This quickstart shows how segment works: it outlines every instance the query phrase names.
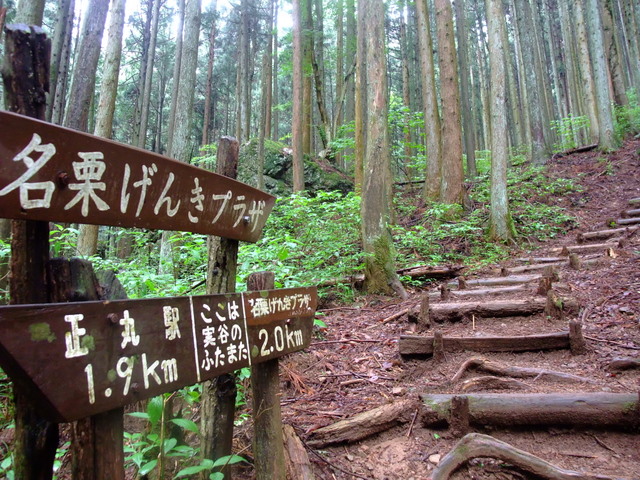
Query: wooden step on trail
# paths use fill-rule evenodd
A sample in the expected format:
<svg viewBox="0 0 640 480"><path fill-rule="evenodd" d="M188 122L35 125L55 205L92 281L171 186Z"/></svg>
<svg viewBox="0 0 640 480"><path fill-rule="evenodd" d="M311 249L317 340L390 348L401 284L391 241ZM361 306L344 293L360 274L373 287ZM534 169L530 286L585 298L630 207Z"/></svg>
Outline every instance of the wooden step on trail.
<svg viewBox="0 0 640 480"><path fill-rule="evenodd" d="M518 285L490 288L481 288L462 290L448 290L447 294L449 299L450 297L462 299L472 297L493 296L497 296L518 293L523 293L529 291L534 292L530 285L524 283ZM430 291L428 294L430 301L446 300L441 291Z"/></svg>
<svg viewBox="0 0 640 480"><path fill-rule="evenodd" d="M624 218L636 217L640 217L640 208L635 208L637 209L631 209L622 211L621 213L621 217Z"/></svg>
<svg viewBox="0 0 640 480"><path fill-rule="evenodd" d="M457 281L452 281L447 284L451 287L459 286L462 284L466 285L461 290L467 287L476 286L487 287L500 286L519 285L538 281L543 278L543 274L527 274L523 275L515 275L504 277L492 277L473 279L464 279L463 277L459 277Z"/></svg>
<svg viewBox="0 0 640 480"><path fill-rule="evenodd" d="M640 227L621 227L623 228L608 229L599 231L595 231L577 234L577 242L580 244L590 241L597 240L604 240L609 239L613 237L623 235L627 235L635 233Z"/></svg>
<svg viewBox="0 0 640 480"><path fill-rule="evenodd" d="M629 200L629 204L632 205L640 205L640 197L636 197L638 198L633 198Z"/></svg>
<svg viewBox="0 0 640 480"><path fill-rule="evenodd" d="M569 349L575 354L584 354L584 342L581 325L577 322L572 322L571 330L544 334L520 336L453 337L445 337L439 332L435 332L434 336L424 336L404 335L399 338L399 352L401 356L433 356L442 355L446 352L461 351L490 352L516 352Z"/></svg>
<svg viewBox="0 0 640 480"><path fill-rule="evenodd" d="M447 321L459 321L473 316L478 317L495 317L528 316L547 311L552 316L557 316L556 310L560 308L564 312L577 310L578 304L576 300L572 298L545 297L540 296L521 299L514 299L464 302L440 303L429 306L429 321L440 323Z"/></svg>
<svg viewBox="0 0 640 480"><path fill-rule="evenodd" d="M640 432L640 401L637 393L553 393L549 394L469 394L465 395L447 394L428 394L421 397L425 405L422 418L424 426L431 427L460 423L483 427L490 426L510 428L521 426L613 429L636 432Z"/></svg>
<svg viewBox="0 0 640 480"><path fill-rule="evenodd" d="M604 252L611 248L617 247L617 242L620 238L616 238L604 243L596 244L577 245L560 247L553 248L547 251L551 254L558 254L561 256L567 256L571 253L576 253L580 254L590 252Z"/></svg>
<svg viewBox="0 0 640 480"><path fill-rule="evenodd" d="M633 217L631 218L622 218L615 221L616 225L631 225L640 224L640 217Z"/></svg>

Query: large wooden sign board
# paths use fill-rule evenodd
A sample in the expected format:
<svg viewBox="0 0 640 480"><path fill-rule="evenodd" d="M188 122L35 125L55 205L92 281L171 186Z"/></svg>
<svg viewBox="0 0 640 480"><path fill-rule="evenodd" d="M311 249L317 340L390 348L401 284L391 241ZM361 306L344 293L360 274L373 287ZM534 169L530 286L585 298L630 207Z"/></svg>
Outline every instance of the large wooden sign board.
<svg viewBox="0 0 640 480"><path fill-rule="evenodd" d="M317 306L317 289L312 287L229 294L154 299L8 306L0 308L0 364L15 381L19 381L33 393L33 399L47 417L54 421L71 421L106 411L146 398L207 380L231 371L306 348L310 341L314 314Z"/></svg>
<svg viewBox="0 0 640 480"><path fill-rule="evenodd" d="M194 232L253 242L257 241L275 201L273 196L242 183L214 173L146 151L9 112L0 112L0 218L53 221Z"/></svg>

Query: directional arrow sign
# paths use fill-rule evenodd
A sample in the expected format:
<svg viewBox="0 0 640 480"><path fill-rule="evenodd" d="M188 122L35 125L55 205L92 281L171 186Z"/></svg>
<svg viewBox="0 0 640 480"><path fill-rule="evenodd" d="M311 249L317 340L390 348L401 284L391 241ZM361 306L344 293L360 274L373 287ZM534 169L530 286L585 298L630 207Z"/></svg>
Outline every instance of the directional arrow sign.
<svg viewBox="0 0 640 480"><path fill-rule="evenodd" d="M271 195L226 177L143 150L8 112L0 112L0 218L24 219L186 231L213 235L253 242L257 241L275 201Z"/></svg>
<svg viewBox="0 0 640 480"><path fill-rule="evenodd" d="M85 302L0 307L0 364L15 382L27 388L44 415L54 421L71 421L113 409L146 398L210 379L225 373L305 348L310 342L314 314L317 306L317 291L314 287L231 294L136 300Z"/></svg>

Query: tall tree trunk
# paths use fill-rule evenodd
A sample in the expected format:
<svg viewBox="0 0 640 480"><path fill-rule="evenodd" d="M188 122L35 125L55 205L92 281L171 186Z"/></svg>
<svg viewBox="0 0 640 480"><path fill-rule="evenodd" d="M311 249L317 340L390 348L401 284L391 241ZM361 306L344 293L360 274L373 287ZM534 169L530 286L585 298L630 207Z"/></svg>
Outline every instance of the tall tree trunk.
<svg viewBox="0 0 640 480"><path fill-rule="evenodd" d="M460 105L457 62L453 22L453 14L450 0L436 0L435 3L441 90L442 106L442 164L441 199L444 203L462 205L463 199L463 184L464 178L462 156L462 139Z"/></svg>
<svg viewBox="0 0 640 480"><path fill-rule="evenodd" d="M576 1L574 5L575 21L577 33L578 49L578 64L582 81L581 86L585 100L585 104L590 122L590 135L593 142L599 141L600 131L600 127L596 97L596 88L591 59L591 53L589 48L587 28L585 20L583 1Z"/></svg>
<svg viewBox="0 0 640 480"><path fill-rule="evenodd" d="M502 41L507 38L504 32L505 26L505 18L502 6L502 0L486 0L486 15L488 27L491 97L491 199L490 210L490 224L489 231L492 239L505 243L511 241L514 235L514 225L509 210L507 190L508 138L506 98L505 59L504 51L508 47Z"/></svg>
<svg viewBox="0 0 640 480"><path fill-rule="evenodd" d="M531 139L531 159L534 164L542 164L546 161L547 140L545 136L544 113L543 114L544 105L538 77L541 73L536 68L537 63L535 53L537 47L534 38L533 14L528 0L517 0L516 9L519 37L521 41L521 49L527 101L529 108L529 116Z"/></svg>
<svg viewBox="0 0 640 480"><path fill-rule="evenodd" d="M467 168L467 175L471 178L475 178L477 174L475 158L475 138L473 128L473 110L471 104L471 99L469 57L467 26L465 11L465 4L464 0L458 0L454 2L456 22L456 33L458 44L459 53L458 57L463 128L464 140Z"/></svg>
<svg viewBox="0 0 640 480"><path fill-rule="evenodd" d="M610 75L610 79L613 88L610 92L613 94L612 101L620 105L628 105L628 100L626 93L627 82L625 76L625 70L623 66L623 54L620 48L620 44L616 30L615 20L613 16L611 0L607 0L601 4L600 9L603 36L604 40L605 57L607 61Z"/></svg>
<svg viewBox="0 0 640 480"><path fill-rule="evenodd" d="M586 0L587 14L589 25L589 37L592 56L592 64L594 76L594 81L596 89L596 103L598 112L599 128L599 148L605 151L609 151L617 148L617 142L615 136L613 116L612 108L610 103L611 93L609 86L607 64L605 57L602 21L599 2L598 0Z"/></svg>
<svg viewBox="0 0 640 480"><path fill-rule="evenodd" d="M304 190L304 170L303 131L304 127L303 110L303 50L302 27L302 4L303 0L293 0L293 67L292 124L293 175L293 192L299 192Z"/></svg>
<svg viewBox="0 0 640 480"><path fill-rule="evenodd" d="M75 4L75 0L61 0L58 7L52 45L51 62L50 91L48 92L47 111L47 120L52 122L53 109L58 95L64 95L65 91L63 84L66 84L68 69L70 37L72 33L73 17L73 11Z"/></svg>
<svg viewBox="0 0 640 480"><path fill-rule="evenodd" d="M268 113L271 109L272 75L271 67L272 63L272 39L270 37L267 43L267 47L263 57L261 94L261 113L259 121L258 154L258 162L256 176L256 184L258 189L264 189L265 184L264 179L265 149L265 139L269 132L269 128L267 120ZM273 25L274 5L275 1L271 0L269 8L269 12L268 25Z"/></svg>
<svg viewBox="0 0 640 480"><path fill-rule="evenodd" d="M367 67L366 63L367 53L367 36L366 9L364 5L358 4L357 13L357 36L356 43L357 47L356 64L355 97L354 111L355 129L354 137L355 143L355 191L359 194L363 194L363 173L365 158L365 147L367 139L368 112L366 108L367 102Z"/></svg>
<svg viewBox="0 0 640 480"><path fill-rule="evenodd" d="M141 49L139 75L137 82L137 95L135 108L133 118L132 144L138 145L139 141L140 127L143 100L145 96L145 83L147 68L147 64L149 57L149 46L150 42L153 5L154 0L145 0L141 4L144 8L146 14L144 24L141 33Z"/></svg>
<svg viewBox="0 0 640 480"><path fill-rule="evenodd" d="M76 58L82 60L75 63L71 88L72 93L65 117L64 126L82 131L87 131L90 106L94 92L97 66L100 55L101 45L109 3L102 0L90 0L89 6L82 25L80 41Z"/></svg>
<svg viewBox="0 0 640 480"><path fill-rule="evenodd" d="M412 139L412 132L410 123L411 117L411 91L409 65L409 52L410 48L408 44L407 35L407 27L405 15L406 6L404 1L399 21L400 23L400 44L402 60L402 90L403 104L406 110L404 118L403 134L404 148L404 165L409 165L413 156ZM408 180L413 180L413 172L407 166L407 176Z"/></svg>
<svg viewBox="0 0 640 480"><path fill-rule="evenodd" d="M334 120L332 130L332 137L335 138L339 126L343 124L344 116L344 95L346 83L344 77L345 52L344 45L344 0L338 0L336 7L336 63L336 105L334 115ZM346 170L341 153L336 153L335 158L337 164Z"/></svg>
<svg viewBox="0 0 640 480"><path fill-rule="evenodd" d="M440 199L441 170L442 164L441 126L436 89L432 41L430 22L426 7L426 0L416 0L416 10L418 22L418 42L420 54L420 61L422 76L422 91L425 127L427 160L426 167L426 176L423 194L425 199L435 201Z"/></svg>
<svg viewBox="0 0 640 480"><path fill-rule="evenodd" d="M215 57L215 45L217 29L216 28L216 6L217 0L216 0L211 8L212 17L208 41L209 41L209 44L207 70L207 74L205 88L205 99L202 132L201 145L206 145L210 143L209 137L211 126L212 117L211 114L211 106L213 82L213 69Z"/></svg>
<svg viewBox="0 0 640 480"><path fill-rule="evenodd" d="M96 125L93 134L106 138L111 138L117 91L120 66L125 15L125 0L112 0L108 38L105 56ZM83 224L79 226L77 246L78 256L89 256L97 254L99 226Z"/></svg>
<svg viewBox="0 0 640 480"><path fill-rule="evenodd" d="M141 148L145 148L147 136L147 131L151 97L152 83L154 68L154 61L156 53L156 48L160 10L161 4L161 0L152 0L152 15L148 53L146 63L146 69L144 81L144 86L142 94L142 102L140 116L140 122L137 147Z"/></svg>
<svg viewBox="0 0 640 480"><path fill-rule="evenodd" d="M362 237L365 252L369 254L365 262L365 288L372 293L390 293L394 291L406 299L407 295L395 272L395 253L388 225L390 213L392 180L390 166L390 151L388 125L387 80L384 36L384 6L382 0L370 0L361 18L363 22L359 26L366 25L366 29L359 29L358 36L366 34L367 49L366 54L367 78L367 109L369 113L368 132L366 144L361 207L362 223Z"/></svg>
<svg viewBox="0 0 640 480"><path fill-rule="evenodd" d="M14 19L14 23L20 23L30 25L42 26L45 3L45 0L20 0L19 4L17 8L16 15Z"/></svg>
<svg viewBox="0 0 640 480"><path fill-rule="evenodd" d="M184 12L184 37L182 43L182 49L179 55L181 57L177 98L177 107L174 112L173 117L174 128L169 156L175 159L186 162L190 160L192 143L191 138L191 129L193 117L193 109L200 28L201 14L201 0L186 0ZM164 230L161 238L160 259L160 273L169 273L173 271L172 264L171 246L169 241L170 233Z"/></svg>
<svg viewBox="0 0 640 480"><path fill-rule="evenodd" d="M303 80L303 150L304 154L311 156L312 152L313 126L313 70L314 29L312 18L312 0L301 0L302 30Z"/></svg>
<svg viewBox="0 0 640 480"><path fill-rule="evenodd" d="M279 67L278 31L279 0L275 0L274 23L273 48L273 67L272 71L273 85L272 89L273 93L273 105L279 105L279 81L278 77ZM278 141L280 137L279 132L279 123L280 119L279 112L279 108L274 110L272 116L272 130L269 131L273 141Z"/></svg>
<svg viewBox="0 0 640 480"><path fill-rule="evenodd" d="M176 112L178 105L178 92L181 81L180 77L182 58L183 33L185 24L185 0L178 0L178 15L179 15L175 49L175 59L173 73L173 81L171 97L171 103L169 117L169 123L167 133L167 152L173 152L173 141L175 128Z"/></svg>

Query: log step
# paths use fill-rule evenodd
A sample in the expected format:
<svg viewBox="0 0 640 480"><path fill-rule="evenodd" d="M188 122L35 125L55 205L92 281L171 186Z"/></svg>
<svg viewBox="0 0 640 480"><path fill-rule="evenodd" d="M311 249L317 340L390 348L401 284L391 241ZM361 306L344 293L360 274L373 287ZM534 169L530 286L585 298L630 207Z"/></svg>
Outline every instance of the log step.
<svg viewBox="0 0 640 480"><path fill-rule="evenodd" d="M468 286L484 286L482 287L498 286L519 285L540 280L544 276L541 274L531 274L527 275L522 275L503 277L494 277L465 280L464 283ZM447 285L454 287L460 284L460 280L451 282Z"/></svg>
<svg viewBox="0 0 640 480"><path fill-rule="evenodd" d="M528 316L548 311L553 315L559 309L558 305L562 305L561 310L566 311L576 311L578 305L575 299L568 298L562 299L541 296L522 299L497 300L469 302L441 303L430 306L429 315L430 320L436 322L459 321L472 316L479 317L495 317Z"/></svg>
<svg viewBox="0 0 640 480"><path fill-rule="evenodd" d="M579 254L589 252L603 252L610 248L613 248L617 246L617 241L620 239L611 239L610 241L603 243L597 244L579 245L560 247L553 248L549 250L549 253L563 255L567 256L571 253L575 253Z"/></svg>
<svg viewBox="0 0 640 480"><path fill-rule="evenodd" d="M631 218L623 218L616 220L615 224L620 225L631 225L640 224L640 217L635 217Z"/></svg>
<svg viewBox="0 0 640 480"><path fill-rule="evenodd" d="M428 427L459 422L461 417L468 418L469 424L483 427L488 425L511 428L517 426L596 428L604 429L611 428L636 432L640 431L640 402L637 394L615 393L555 393L551 394L471 394L467 395L435 394L423 395L422 399L426 407L423 416L423 424ZM459 398L458 404L466 405L466 409L452 408L452 402L455 397Z"/></svg>
<svg viewBox="0 0 640 480"><path fill-rule="evenodd" d="M621 217L624 218L636 217L640 217L640 209L628 209L630 210L625 210L621 213Z"/></svg>
<svg viewBox="0 0 640 480"><path fill-rule="evenodd" d="M448 295L454 298L465 298L483 296L497 296L514 293L521 293L531 289L531 287L526 284L491 288L482 288L463 290L448 290ZM432 291L428 293L430 301L438 301L442 299L442 293L437 291Z"/></svg>
<svg viewBox="0 0 640 480"><path fill-rule="evenodd" d="M458 337L442 337L442 347L445 352L460 351L491 352L518 352L548 350L569 349L571 345L570 332L566 331L535 335L517 336ZM434 355L435 336L422 336L402 335L399 340L399 353L403 356L427 356Z"/></svg>
<svg viewBox="0 0 640 480"><path fill-rule="evenodd" d="M636 197L638 198L633 198L629 200L629 204L632 205L640 205L640 197Z"/></svg>
<svg viewBox="0 0 640 480"><path fill-rule="evenodd" d="M595 231L583 233L578 234L577 238L577 242L581 244L588 241L597 240L604 240L609 239L617 235L628 235L637 231L639 227L622 227L624 228L606 229L608 230Z"/></svg>

